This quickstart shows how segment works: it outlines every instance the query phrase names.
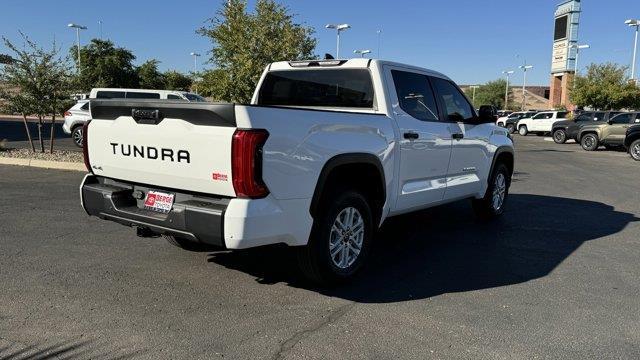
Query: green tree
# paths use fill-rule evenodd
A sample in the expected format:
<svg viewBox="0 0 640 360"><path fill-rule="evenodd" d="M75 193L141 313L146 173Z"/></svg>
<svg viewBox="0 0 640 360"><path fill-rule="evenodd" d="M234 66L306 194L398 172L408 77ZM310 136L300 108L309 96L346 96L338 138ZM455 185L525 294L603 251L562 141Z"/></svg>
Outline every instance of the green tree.
<svg viewBox="0 0 640 360"><path fill-rule="evenodd" d="M0 96L6 100L6 110L12 113L18 113L22 115L26 133L32 149L35 153L35 147L28 127L27 116L36 116L38 120L38 137L41 152L45 152L42 128L46 116L51 115L50 151L53 152L55 118L69 98L70 70L68 58L59 57L60 50L54 42L51 50L46 50L32 41L25 35L21 33L24 43L24 47L18 47L3 36L4 45L14 54L13 61L0 67L0 80L15 90L6 92Z"/></svg>
<svg viewBox="0 0 640 360"><path fill-rule="evenodd" d="M298 60L312 58L317 41L313 36L313 29L297 23L287 7L279 4L272 0L257 0L254 13L247 12L247 0L229 0L213 19L209 19L209 25L200 29L196 32L210 39L213 44L209 61L217 67L213 74L203 74L203 78L217 78L216 82L201 82L209 87L200 91L220 100L245 103L250 101L256 84L265 66L271 62L283 60Z"/></svg>
<svg viewBox="0 0 640 360"><path fill-rule="evenodd" d="M191 78L177 71L173 70L168 70L163 75L165 82L165 89L170 90L189 91L191 86L193 82Z"/></svg>
<svg viewBox="0 0 640 360"><path fill-rule="evenodd" d="M475 98L474 107L478 108L482 105L492 105L500 109L504 108L504 104L506 84L506 80L502 79L498 79L479 86L475 91ZM473 88L469 88L464 91L469 98L469 99L473 99Z"/></svg>
<svg viewBox="0 0 640 360"><path fill-rule="evenodd" d="M157 59L152 59L147 61L140 66L136 69L139 82L139 87L146 89L165 89L166 86L165 81L165 75L161 73L158 69L158 64L160 63Z"/></svg>
<svg viewBox="0 0 640 360"><path fill-rule="evenodd" d="M121 47L117 47L110 40L92 39L88 45L81 47L80 56L80 73L77 78L77 84L81 89L86 91L96 87L113 87L134 88L138 87L139 82L135 66L133 64L135 57L131 51ZM70 50L71 57L77 66L77 48L73 46Z"/></svg>
<svg viewBox="0 0 640 360"><path fill-rule="evenodd" d="M606 110L629 108L640 108L640 89L633 84L627 81L626 76L627 67L612 63L606 63L602 64L593 64L589 65L586 75L576 77L574 86L571 96L572 102L578 106Z"/></svg>

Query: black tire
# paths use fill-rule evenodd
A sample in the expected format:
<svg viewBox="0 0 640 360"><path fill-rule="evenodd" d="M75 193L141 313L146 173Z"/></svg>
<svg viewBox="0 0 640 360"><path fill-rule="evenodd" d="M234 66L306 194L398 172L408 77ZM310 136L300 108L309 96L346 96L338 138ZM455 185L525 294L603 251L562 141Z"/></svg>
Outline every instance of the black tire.
<svg viewBox="0 0 640 360"><path fill-rule="evenodd" d="M515 128L513 124L508 124L507 123L506 128L508 132L508 133L513 134L515 130Z"/></svg>
<svg viewBox="0 0 640 360"><path fill-rule="evenodd" d="M634 160L639 161L640 161L640 139L633 141L629 147L629 153Z"/></svg>
<svg viewBox="0 0 640 360"><path fill-rule="evenodd" d="M528 132L528 129L526 125L523 125L519 127L518 131L519 135L523 136L527 136Z"/></svg>
<svg viewBox="0 0 640 360"><path fill-rule="evenodd" d="M82 148L83 146L83 138L84 140L83 131L83 126L78 126L74 127L71 133L71 136L73 141L76 146Z"/></svg>
<svg viewBox="0 0 640 360"><path fill-rule="evenodd" d="M554 142L558 144L562 144L566 143L567 139L567 135L565 131L562 129L558 129L553 132L553 138Z"/></svg>
<svg viewBox="0 0 640 360"><path fill-rule="evenodd" d="M179 237L168 235L163 235L167 242L172 245L185 250L195 252L207 252L217 250L220 248L213 245L204 244L192 241Z"/></svg>
<svg viewBox="0 0 640 360"><path fill-rule="evenodd" d="M296 249L299 267L306 278L315 283L322 285L332 285L342 283L354 277L364 264L370 251L374 231L372 211L367 199L357 191L348 190L337 192L332 192L322 204L323 211L315 218L308 245ZM350 208L356 209L360 215L363 230L362 243L359 254L354 254L353 262L342 267L337 264L344 254L338 249L335 256L331 257L331 239L342 249L346 248L347 259L350 254L354 253L345 242L336 239L337 232L333 230L339 216ZM346 233L352 233L351 229Z"/></svg>
<svg viewBox="0 0 640 360"><path fill-rule="evenodd" d="M472 206L477 217L483 220L491 220L503 214L507 202L510 184L512 175L504 163L497 163L494 168L489 180L489 185L483 199L472 199ZM499 176L502 176L504 181L504 185L502 201L498 204L494 199L498 185Z"/></svg>
<svg viewBox="0 0 640 360"><path fill-rule="evenodd" d="M580 143L581 143L581 147L586 151L596 151L599 146L599 142L598 137L594 134L587 134L583 136L582 137Z"/></svg>

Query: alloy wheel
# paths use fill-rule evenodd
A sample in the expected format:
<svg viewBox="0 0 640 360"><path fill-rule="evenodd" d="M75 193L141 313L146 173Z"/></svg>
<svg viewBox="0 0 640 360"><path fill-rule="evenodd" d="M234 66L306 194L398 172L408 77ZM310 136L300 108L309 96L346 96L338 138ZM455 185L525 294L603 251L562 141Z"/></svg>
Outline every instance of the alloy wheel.
<svg viewBox="0 0 640 360"><path fill-rule="evenodd" d="M363 246L365 226L363 218L359 211L353 207L349 207L342 210L335 219L330 232L329 247L330 257L334 265L341 269L345 269L354 264L361 252Z"/></svg>
<svg viewBox="0 0 640 360"><path fill-rule="evenodd" d="M494 186L492 196L492 206L495 211L500 210L504 203L506 192L506 176L501 172L496 175L494 182Z"/></svg>

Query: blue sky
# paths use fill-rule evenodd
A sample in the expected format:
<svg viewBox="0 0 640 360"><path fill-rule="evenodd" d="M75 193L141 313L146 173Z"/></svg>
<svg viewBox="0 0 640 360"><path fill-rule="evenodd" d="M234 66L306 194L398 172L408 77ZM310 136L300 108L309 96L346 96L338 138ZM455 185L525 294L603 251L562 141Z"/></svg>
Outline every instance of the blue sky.
<svg viewBox="0 0 640 360"><path fill-rule="evenodd" d="M356 48L369 48L377 52L377 30L382 29L381 58L408 63L441 71L461 84L482 83L499 77L504 69L514 69L525 59L536 67L528 76L528 84L548 85L551 59L553 12L559 0L493 0L489 1L467 0L448 1L402 0L371 1L351 0L279 0L297 14L297 20L315 28L318 41L317 54L335 53L335 33L323 28L326 23L350 23L353 28L343 34L341 52L350 55ZM151 58L160 59L162 69L192 70L193 63L189 53L195 51L205 54L211 47L210 41L194 33L225 2L221 0L157 1L137 0L79 1L61 0L2 0L0 15L0 35L19 42L18 29L23 31L39 43L48 44L54 37L65 49L75 43L75 33L65 26L71 21L90 27L82 35L82 42L99 35L98 20L103 21L103 36L133 51L139 63ZM611 61L629 65L632 57L633 33L623 22L628 18L640 18L640 0L584 0L579 41L590 44L592 48L581 53L580 64ZM0 52L6 52L6 48L0 44ZM522 81L519 75L514 82Z"/></svg>

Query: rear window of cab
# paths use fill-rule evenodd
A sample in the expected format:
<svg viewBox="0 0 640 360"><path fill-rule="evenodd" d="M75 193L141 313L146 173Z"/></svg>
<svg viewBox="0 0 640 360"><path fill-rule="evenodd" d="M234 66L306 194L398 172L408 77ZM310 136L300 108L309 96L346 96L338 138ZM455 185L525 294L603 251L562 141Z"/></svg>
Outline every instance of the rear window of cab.
<svg viewBox="0 0 640 360"><path fill-rule="evenodd" d="M267 73L259 91L258 101L259 105L346 108L353 108L370 109L374 107L374 91L370 72L366 69L318 69L306 70L292 70L274 71Z"/></svg>

